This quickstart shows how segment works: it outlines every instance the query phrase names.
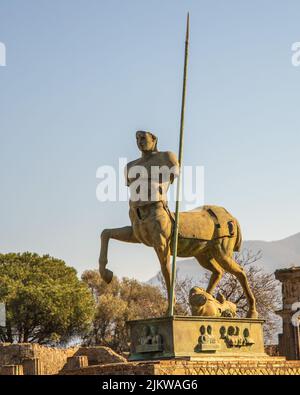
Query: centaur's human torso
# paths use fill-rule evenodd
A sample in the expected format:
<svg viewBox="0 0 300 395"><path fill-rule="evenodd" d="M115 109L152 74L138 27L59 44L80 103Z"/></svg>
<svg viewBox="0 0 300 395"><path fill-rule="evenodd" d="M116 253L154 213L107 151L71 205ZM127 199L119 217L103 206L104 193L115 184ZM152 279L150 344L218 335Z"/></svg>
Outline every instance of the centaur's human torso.
<svg viewBox="0 0 300 395"><path fill-rule="evenodd" d="M169 151L165 152L154 151L142 157L127 164L125 171L126 183L130 190L129 213L130 218L135 236L142 243L151 246L162 231L167 238L172 231L171 225L170 214L167 204L167 195L170 185L178 175L179 168L177 159L175 154Z"/></svg>
<svg viewBox="0 0 300 395"><path fill-rule="evenodd" d="M131 207L139 207L160 201L167 202L167 193L170 185L178 174L178 162L175 154L171 152L162 152L154 151L145 156L142 157L127 164L125 173L127 186L130 188L130 201Z"/></svg>
<svg viewBox="0 0 300 395"><path fill-rule="evenodd" d="M178 174L178 162L175 154L170 152L161 152L155 151L134 161L128 163L125 170L126 182L130 189L129 214L134 234L138 241L149 246L153 246L160 243L162 238L170 241L174 223L174 217L168 208L167 197L167 193L171 183ZM209 249L212 240L217 239L221 236L231 236L228 224L232 216L225 209L215 206L203 206L203 208L190 212L183 212L179 214L179 234L177 255L183 257L190 257ZM215 225L219 219L222 225L217 235ZM197 240L197 243L191 243L192 239ZM234 225L234 234L238 230ZM169 247L172 254L172 242ZM217 218L212 217L217 214Z"/></svg>

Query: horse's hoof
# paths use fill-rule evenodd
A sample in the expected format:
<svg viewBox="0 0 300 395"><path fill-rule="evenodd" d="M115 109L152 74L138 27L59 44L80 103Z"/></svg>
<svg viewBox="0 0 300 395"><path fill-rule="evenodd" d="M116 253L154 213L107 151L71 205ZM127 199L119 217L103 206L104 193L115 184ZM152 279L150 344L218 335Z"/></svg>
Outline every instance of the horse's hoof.
<svg viewBox="0 0 300 395"><path fill-rule="evenodd" d="M255 310L249 310L247 314L247 318L257 319L258 317L258 312Z"/></svg>
<svg viewBox="0 0 300 395"><path fill-rule="evenodd" d="M104 269L104 270L100 272L101 274L102 279L108 284L112 281L113 276L113 272L108 269Z"/></svg>

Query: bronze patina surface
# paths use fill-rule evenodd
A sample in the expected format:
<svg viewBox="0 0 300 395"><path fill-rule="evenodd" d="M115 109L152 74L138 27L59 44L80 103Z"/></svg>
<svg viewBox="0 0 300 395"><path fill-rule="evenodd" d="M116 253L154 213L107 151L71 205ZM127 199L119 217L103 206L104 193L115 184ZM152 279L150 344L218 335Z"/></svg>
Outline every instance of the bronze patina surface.
<svg viewBox="0 0 300 395"><path fill-rule="evenodd" d="M221 317L235 317L237 308L235 304L225 299L225 298L220 291L215 299L211 294L210 294L200 287L195 286L190 290L189 295L189 303L191 308L192 316L196 316Z"/></svg>
<svg viewBox="0 0 300 395"><path fill-rule="evenodd" d="M130 361L163 359L178 358L199 359L206 358L259 358L268 357L264 350L263 332L262 329L263 320L244 318L206 317L184 316L173 316L171 317L165 317L141 320L129 321L128 324L130 328L131 342Z"/></svg>
<svg viewBox="0 0 300 395"><path fill-rule="evenodd" d="M106 267L108 263L108 247L110 239L133 243L141 243L153 247L158 257L168 293L169 308L171 303L171 273L170 257L173 253L172 238L174 230L174 217L167 206L167 193L170 186L178 175L179 167L176 155L169 151L162 152L158 150L157 144L158 140L154 134L146 131L137 131L136 136L137 145L141 152L141 157L127 164L126 171L126 182L132 193L131 197L129 214L131 225L120 228L104 229L101 235L101 248L99 260L99 268L102 278L108 283L112 280L113 273ZM257 318L256 302L244 270L234 259L234 252L240 249L242 238L240 226L236 218L224 208L211 205L207 205L198 210L179 213L179 234L177 250L177 257L195 257L199 264L212 273L206 291L212 296L225 271L234 275L239 281L248 300L249 309L247 314L248 318ZM154 167L171 171L162 178L158 174L154 175L150 170ZM151 195L137 193L138 188L148 191Z"/></svg>

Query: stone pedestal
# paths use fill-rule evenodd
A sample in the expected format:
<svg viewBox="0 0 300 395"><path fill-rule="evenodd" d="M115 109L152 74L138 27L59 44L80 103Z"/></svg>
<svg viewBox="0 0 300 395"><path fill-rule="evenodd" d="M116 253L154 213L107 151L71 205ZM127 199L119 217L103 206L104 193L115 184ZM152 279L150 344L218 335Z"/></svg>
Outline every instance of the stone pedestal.
<svg viewBox="0 0 300 395"><path fill-rule="evenodd" d="M293 268L278 270L275 272L275 276L282 284L282 309L276 313L281 316L283 321L283 333L279 335L279 351L280 355L286 356L287 359L292 360L300 360L300 335L299 330L300 316L299 312L300 306L300 267L291 267Z"/></svg>
<svg viewBox="0 0 300 395"><path fill-rule="evenodd" d="M221 358L269 358L264 350L264 346L262 326L263 321L256 319L247 319L202 317L184 316L173 316L141 320L129 321L131 344L131 349L129 359L131 361L171 359L174 358L194 360Z"/></svg>

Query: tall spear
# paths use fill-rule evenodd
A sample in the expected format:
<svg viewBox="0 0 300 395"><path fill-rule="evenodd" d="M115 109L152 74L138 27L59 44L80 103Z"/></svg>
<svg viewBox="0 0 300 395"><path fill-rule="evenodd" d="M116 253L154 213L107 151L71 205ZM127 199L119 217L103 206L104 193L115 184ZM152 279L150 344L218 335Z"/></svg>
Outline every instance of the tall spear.
<svg viewBox="0 0 300 395"><path fill-rule="evenodd" d="M170 299L169 316L174 316L174 293L176 277L176 262L178 242L178 235L179 213L180 202L181 188L181 174L183 151L184 120L185 108L186 91L187 71L188 60L189 38L189 12L187 15L186 36L185 43L184 70L183 75L183 85L182 96L181 113L180 128L179 151L178 157L179 163L179 172L177 186L176 199L175 220L173 236L173 248L172 271L172 275L170 291Z"/></svg>

